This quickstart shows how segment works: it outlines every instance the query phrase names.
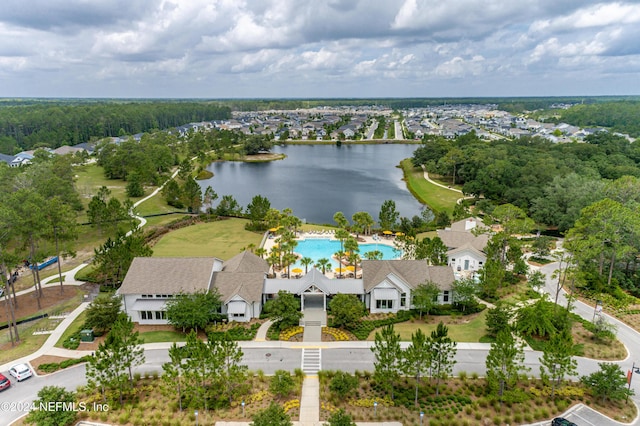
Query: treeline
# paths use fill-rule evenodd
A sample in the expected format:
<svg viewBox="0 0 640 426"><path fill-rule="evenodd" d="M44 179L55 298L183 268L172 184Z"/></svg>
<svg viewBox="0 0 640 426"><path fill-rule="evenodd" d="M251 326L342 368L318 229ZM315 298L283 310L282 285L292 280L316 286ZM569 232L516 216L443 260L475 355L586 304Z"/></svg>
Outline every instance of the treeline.
<svg viewBox="0 0 640 426"><path fill-rule="evenodd" d="M415 151L412 160L414 165L424 165L429 172L443 175L454 184L462 184L464 193L482 197L481 204L501 204L510 203L521 208L540 223L556 227L561 231L571 228L581 209L603 197L605 182L617 180L626 176L640 177L640 146L630 143L624 137L602 132L585 138L586 143L554 144L541 138L524 137L514 141L503 140L488 142L481 140L473 133L450 140L439 137L427 137L422 146Z"/></svg>
<svg viewBox="0 0 640 426"><path fill-rule="evenodd" d="M582 127L606 127L614 131L628 134L634 137L640 136L640 102L635 101L620 101L618 102L612 102L578 105L568 109L560 111L559 120L574 125Z"/></svg>
<svg viewBox="0 0 640 426"><path fill-rule="evenodd" d="M73 145L107 137L131 135L148 131L152 129L168 129L191 122L205 121L231 118L231 109L217 102L143 102L117 103L113 101L76 103L63 101L59 103L39 103L16 106L9 102L0 104L0 153L11 154L40 147L56 148L65 145Z"/></svg>

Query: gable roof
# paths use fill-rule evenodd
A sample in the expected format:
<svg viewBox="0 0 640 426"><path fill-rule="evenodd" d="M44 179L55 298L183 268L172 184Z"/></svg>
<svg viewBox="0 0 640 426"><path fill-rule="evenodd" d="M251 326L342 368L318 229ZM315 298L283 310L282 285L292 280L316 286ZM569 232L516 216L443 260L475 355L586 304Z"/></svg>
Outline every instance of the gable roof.
<svg viewBox="0 0 640 426"><path fill-rule="evenodd" d="M211 281L210 289L215 289L220 293L221 299L226 305L236 294L247 302L259 302L262 298L262 292L265 275L269 269L269 265L265 260L254 254L248 251L244 251L223 263L221 270L215 272Z"/></svg>
<svg viewBox="0 0 640 426"><path fill-rule="evenodd" d="M447 230L465 232L463 231L469 232L473 229L488 229L481 219L477 217L469 217L471 218L466 218L453 223L450 226Z"/></svg>
<svg viewBox="0 0 640 426"><path fill-rule="evenodd" d="M475 248L472 244L468 243L465 244L455 249L451 250L447 252L448 257L452 256L465 251L468 251L474 254L478 257L484 259L486 259L486 255L481 251Z"/></svg>
<svg viewBox="0 0 640 426"><path fill-rule="evenodd" d="M248 251L245 251L224 262L222 269L225 272L260 272L267 273L269 270L269 265L265 260L254 254Z"/></svg>
<svg viewBox="0 0 640 426"><path fill-rule="evenodd" d="M135 257L119 290L119 294L170 294L189 293L208 290L215 267L221 260L214 258L169 258Z"/></svg>
<svg viewBox="0 0 640 426"><path fill-rule="evenodd" d="M445 290L450 289L455 277L452 268L448 266L429 266L425 260L362 260L363 278L364 291L369 292L375 287L382 282L391 274L392 274L403 280L410 287L414 289L427 281L433 282L441 289Z"/></svg>
<svg viewBox="0 0 640 426"><path fill-rule="evenodd" d="M478 250L483 251L487 244L489 238L489 234L481 234L477 236L470 232L464 231L442 230L437 230L437 234L447 248L454 249L464 246L466 244L470 244Z"/></svg>
<svg viewBox="0 0 640 426"><path fill-rule="evenodd" d="M0 154L0 161L2 161L8 164L9 164L13 161L14 157L15 156L3 154Z"/></svg>

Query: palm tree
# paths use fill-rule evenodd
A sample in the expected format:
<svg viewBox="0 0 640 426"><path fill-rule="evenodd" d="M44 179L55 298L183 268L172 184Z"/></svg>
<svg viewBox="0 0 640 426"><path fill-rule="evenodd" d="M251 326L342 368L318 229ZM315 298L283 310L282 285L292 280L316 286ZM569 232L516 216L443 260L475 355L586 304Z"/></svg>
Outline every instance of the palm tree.
<svg viewBox="0 0 640 426"><path fill-rule="evenodd" d="M383 256L383 254L381 251L377 250L372 250L374 251L369 251L364 253L364 255L365 259L370 260L382 260Z"/></svg>
<svg viewBox="0 0 640 426"><path fill-rule="evenodd" d="M313 259L312 259L308 257L303 257L300 261L301 264L304 265L305 269L305 274L309 273L308 272L308 266L312 264L313 264Z"/></svg>
<svg viewBox="0 0 640 426"><path fill-rule="evenodd" d="M287 278L290 278L290 265L296 262L297 258L296 254L290 253L286 253L282 256L283 268L284 266L287 270Z"/></svg>
<svg viewBox="0 0 640 426"><path fill-rule="evenodd" d="M315 266L321 269L323 274L327 273L326 272L326 269L331 267L331 262L329 259L325 258L322 258L318 260Z"/></svg>
<svg viewBox="0 0 640 426"><path fill-rule="evenodd" d="M335 233L335 238L339 240L341 245L340 251L344 251L344 240L350 236L349 232L344 229L340 228L342 229L338 229Z"/></svg>
<svg viewBox="0 0 640 426"><path fill-rule="evenodd" d="M275 251L272 250L266 260L267 262L271 267L273 271L274 276L275 274L275 265L279 264L280 259L279 252Z"/></svg>
<svg viewBox="0 0 640 426"><path fill-rule="evenodd" d="M264 259L264 257L267 253L267 250L264 248L260 247L260 248L255 249L255 254L259 256Z"/></svg>

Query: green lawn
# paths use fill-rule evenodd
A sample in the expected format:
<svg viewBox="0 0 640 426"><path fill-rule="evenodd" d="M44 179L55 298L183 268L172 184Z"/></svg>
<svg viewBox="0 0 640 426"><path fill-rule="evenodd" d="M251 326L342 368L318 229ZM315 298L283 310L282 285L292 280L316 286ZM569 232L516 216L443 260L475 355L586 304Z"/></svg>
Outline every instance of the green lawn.
<svg viewBox="0 0 640 426"><path fill-rule="evenodd" d="M181 342L185 341L185 335L182 333L174 331L151 331L139 333L141 337L144 343L169 342Z"/></svg>
<svg viewBox="0 0 640 426"><path fill-rule="evenodd" d="M162 237L153 247L154 257L216 257L227 260L239 253L250 244L259 245L262 238L262 234L247 231L243 228L248 221L244 219L228 219L191 226L174 231Z"/></svg>
<svg viewBox="0 0 640 426"><path fill-rule="evenodd" d="M464 196L460 193L444 188L432 184L425 179L421 168L414 168L410 159L405 159L400 163L409 189L416 198L428 206L433 210L438 211L446 211L450 216L458 199Z"/></svg>
<svg viewBox="0 0 640 426"><path fill-rule="evenodd" d="M67 328L63 333L59 340L56 343L54 347L63 348L63 342L68 338L77 332L79 332L84 324L86 319L86 311L83 311Z"/></svg>
<svg viewBox="0 0 640 426"><path fill-rule="evenodd" d="M478 314L468 317L462 316L457 318L457 324L451 323L452 318L444 315L441 319L447 326L449 330L449 337L456 342L480 342L482 337L486 334L485 322L486 314L486 310ZM435 323L426 324L416 319L415 322L406 322L395 324L394 327L395 331L400 334L401 340L406 341L410 341L413 333L419 328L428 336L436 329L440 317L434 316ZM371 333L367 340L374 340L377 329Z"/></svg>

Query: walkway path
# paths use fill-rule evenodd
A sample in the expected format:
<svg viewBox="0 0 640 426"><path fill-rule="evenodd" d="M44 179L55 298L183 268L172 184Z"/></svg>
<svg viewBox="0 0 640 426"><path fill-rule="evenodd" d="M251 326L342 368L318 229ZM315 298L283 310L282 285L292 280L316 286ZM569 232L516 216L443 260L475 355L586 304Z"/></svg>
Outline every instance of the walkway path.
<svg viewBox="0 0 640 426"><path fill-rule="evenodd" d="M254 340L258 342L265 342L266 340L268 329L270 328L274 321L270 320L269 320L261 324L256 334L256 336Z"/></svg>

